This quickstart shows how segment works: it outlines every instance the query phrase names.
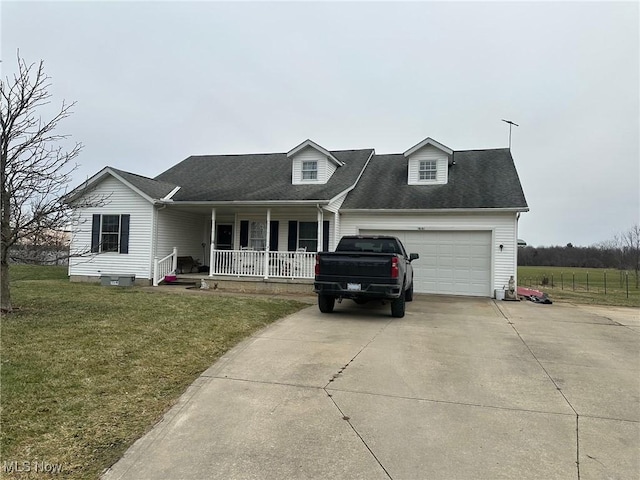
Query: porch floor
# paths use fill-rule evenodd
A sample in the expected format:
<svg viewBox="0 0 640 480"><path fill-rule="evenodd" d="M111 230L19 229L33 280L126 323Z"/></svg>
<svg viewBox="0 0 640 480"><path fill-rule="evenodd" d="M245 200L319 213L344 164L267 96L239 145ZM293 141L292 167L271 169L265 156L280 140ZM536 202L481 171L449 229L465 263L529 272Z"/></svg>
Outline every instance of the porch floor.
<svg viewBox="0 0 640 480"><path fill-rule="evenodd" d="M239 277L223 275L218 275L210 276L204 273L186 273L177 275L177 281L183 281L194 282L198 285L202 285L203 280L208 285L209 289L227 292L250 293L287 294L299 294L314 295L313 288L313 279L270 278L266 279L259 277Z"/></svg>

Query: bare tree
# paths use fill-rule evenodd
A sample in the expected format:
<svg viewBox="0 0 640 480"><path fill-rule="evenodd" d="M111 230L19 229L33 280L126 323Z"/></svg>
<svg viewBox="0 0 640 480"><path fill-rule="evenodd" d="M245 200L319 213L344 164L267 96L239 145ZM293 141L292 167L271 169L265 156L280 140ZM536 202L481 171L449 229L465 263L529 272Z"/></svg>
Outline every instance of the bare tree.
<svg viewBox="0 0 640 480"><path fill-rule="evenodd" d="M627 231L622 234L621 236L628 262L635 272L635 276L636 290L639 286L640 260L640 224L636 224Z"/></svg>
<svg viewBox="0 0 640 480"><path fill-rule="evenodd" d="M611 239L597 243L596 248L600 251L603 267L608 268L613 268L622 269L624 264L624 257L621 236L616 234Z"/></svg>
<svg viewBox="0 0 640 480"><path fill-rule="evenodd" d="M0 138L1 214L1 236L0 259L1 266L0 307L3 312L12 312L9 281L9 252L14 245L64 229L70 211L63 198L72 173L78 166L73 162L83 148L79 142L67 149L63 146L68 136L55 133L58 124L70 115L75 103L62 103L49 120L43 120L39 113L51 101L50 78L44 72L44 62L28 64L21 58L18 51L17 60L18 70L11 79L0 80L0 125L2 129Z"/></svg>

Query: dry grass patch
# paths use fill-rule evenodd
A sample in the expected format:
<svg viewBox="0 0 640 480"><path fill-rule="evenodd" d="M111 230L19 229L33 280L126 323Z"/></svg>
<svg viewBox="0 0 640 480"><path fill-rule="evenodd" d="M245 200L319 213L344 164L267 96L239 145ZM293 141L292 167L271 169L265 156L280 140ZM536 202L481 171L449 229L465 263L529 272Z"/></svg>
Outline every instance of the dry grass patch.
<svg viewBox="0 0 640 480"><path fill-rule="evenodd" d="M6 462L45 462L62 465L62 473L55 478L97 478L102 471L119 459L129 445L153 426L193 380L225 352L244 338L275 320L307 306L300 302L215 295L208 293L189 295L163 295L136 288L109 288L91 284L72 284L67 281L65 272L56 267L41 267L35 270L13 267L12 296L19 312L2 318L1 333L2 360L1 379L2 408L1 461ZM50 473L37 474L32 472L12 473L10 478L52 478Z"/></svg>

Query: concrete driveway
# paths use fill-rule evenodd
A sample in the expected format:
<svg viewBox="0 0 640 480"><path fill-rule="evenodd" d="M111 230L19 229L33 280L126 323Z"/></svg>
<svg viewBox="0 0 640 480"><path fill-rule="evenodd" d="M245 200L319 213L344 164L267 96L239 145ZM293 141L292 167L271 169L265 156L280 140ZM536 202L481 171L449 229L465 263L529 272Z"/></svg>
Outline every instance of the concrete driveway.
<svg viewBox="0 0 640 480"><path fill-rule="evenodd" d="M203 374L158 425L134 445L103 479L371 479L640 479L640 317L636 309L571 306L566 304L543 305L476 299L416 295L403 319L391 319L388 306L358 306L349 300L337 305L335 314L320 314L315 306L281 320L236 347Z"/></svg>

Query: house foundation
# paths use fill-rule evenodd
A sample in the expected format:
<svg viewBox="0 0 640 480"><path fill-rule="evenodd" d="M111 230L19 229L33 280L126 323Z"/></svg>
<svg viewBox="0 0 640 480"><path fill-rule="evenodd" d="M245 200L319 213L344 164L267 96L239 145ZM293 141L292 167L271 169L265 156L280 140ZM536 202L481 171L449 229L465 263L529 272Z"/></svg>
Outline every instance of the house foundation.
<svg viewBox="0 0 640 480"><path fill-rule="evenodd" d="M102 279L104 275L100 276L86 275L69 275L69 282L84 283L95 283L97 284L102 283ZM152 285L152 280L144 278L140 278L130 275L124 275L126 276L133 277L133 285L138 286L148 286ZM117 274L113 274L113 276L121 276Z"/></svg>
<svg viewBox="0 0 640 480"><path fill-rule="evenodd" d="M185 275L177 275L179 280L195 281L199 283L205 282L211 290L218 290L226 292L268 294L302 294L313 295L313 280L309 279L255 278L219 276L210 276L183 274Z"/></svg>

